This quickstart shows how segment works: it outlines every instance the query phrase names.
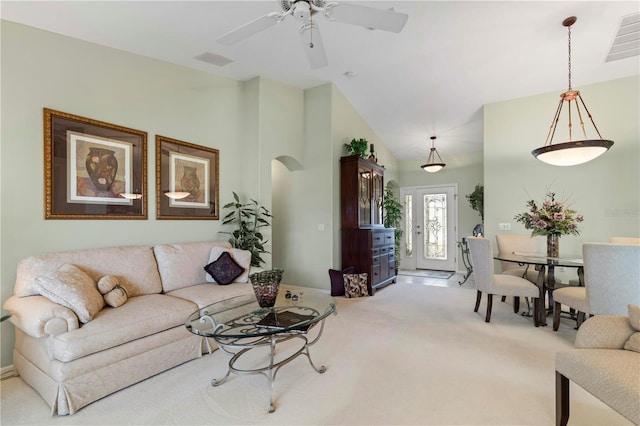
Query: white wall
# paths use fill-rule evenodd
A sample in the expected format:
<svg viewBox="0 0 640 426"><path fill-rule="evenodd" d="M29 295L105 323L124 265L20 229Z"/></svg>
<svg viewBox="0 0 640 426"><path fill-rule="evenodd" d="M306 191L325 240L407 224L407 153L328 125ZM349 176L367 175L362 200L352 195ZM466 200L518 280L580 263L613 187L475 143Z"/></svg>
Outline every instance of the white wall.
<svg viewBox="0 0 640 426"><path fill-rule="evenodd" d="M615 141L613 147L599 158L585 164L569 167L551 166L534 159L530 151L543 145L561 91L492 104L485 106L484 174L485 190L485 233L495 242L495 235L498 231L498 223L511 222L511 233L530 234L512 218L526 209L525 203L529 199L542 200L548 187L562 199L567 199L573 208L584 215L580 236L562 236L560 244L560 255L580 254L582 242L606 242L612 236L640 236L640 145L639 76L578 87L603 137ZM554 142L565 141L554 137ZM558 126L566 126L566 122Z"/></svg>

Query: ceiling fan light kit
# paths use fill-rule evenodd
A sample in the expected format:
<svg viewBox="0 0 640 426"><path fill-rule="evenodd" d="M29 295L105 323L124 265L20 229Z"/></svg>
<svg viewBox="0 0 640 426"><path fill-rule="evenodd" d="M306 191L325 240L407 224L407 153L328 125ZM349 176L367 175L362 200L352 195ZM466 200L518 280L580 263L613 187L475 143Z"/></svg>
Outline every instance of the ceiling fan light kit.
<svg viewBox="0 0 640 426"><path fill-rule="evenodd" d="M445 167L446 165L441 158L435 147L435 143L436 135L431 137L432 142L432 146L427 160L427 163L420 166L422 169L430 173L434 173L439 171Z"/></svg>
<svg viewBox="0 0 640 426"><path fill-rule="evenodd" d="M318 28L314 16L319 13L325 16L328 20L360 26L371 29L376 29L398 33L403 29L408 19L408 15L390 10L385 10L353 4L345 4L338 2L327 2L323 0L279 0L278 3L284 12L272 12L251 21L219 37L217 41L225 45L231 45L250 37L283 21L287 16L292 15L295 19L303 21L300 31L304 49L311 67L315 69L325 67L328 63Z"/></svg>
<svg viewBox="0 0 640 426"><path fill-rule="evenodd" d="M608 150L615 142L603 139L595 123L593 118L578 90L572 90L571 81L571 26L576 22L577 18L573 16L565 19L561 24L568 28L568 78L569 82L568 91L560 95L560 101L553 119L544 145L532 151L532 155L537 159L551 165L564 166L572 166L588 162L596 158ZM563 106L567 101L569 142L553 144L553 139ZM572 104L579 121L584 140L572 141ZM588 139L585 128L583 114L589 119L599 139ZM584 114L580 108L584 108Z"/></svg>

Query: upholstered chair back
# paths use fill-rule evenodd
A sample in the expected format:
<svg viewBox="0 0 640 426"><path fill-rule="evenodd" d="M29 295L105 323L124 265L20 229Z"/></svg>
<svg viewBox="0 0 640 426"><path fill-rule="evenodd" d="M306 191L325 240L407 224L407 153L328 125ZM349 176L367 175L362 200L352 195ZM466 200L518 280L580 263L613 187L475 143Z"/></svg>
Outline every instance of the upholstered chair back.
<svg viewBox="0 0 640 426"><path fill-rule="evenodd" d="M634 245L640 245L640 238L636 237L611 237L609 241L611 243L617 244Z"/></svg>
<svg viewBox="0 0 640 426"><path fill-rule="evenodd" d="M588 305L591 309L591 313L597 315L627 315L628 309L627 304L640 305L640 245L629 245L598 243L583 243L584 278Z"/></svg>
<svg viewBox="0 0 640 426"><path fill-rule="evenodd" d="M494 260L493 260L491 244L489 240L484 238L468 237L467 242L469 248L475 283L477 290L484 292L491 293L494 276Z"/></svg>
<svg viewBox="0 0 640 426"><path fill-rule="evenodd" d="M515 252L520 253L536 253L538 250L538 237L533 237L529 235L515 234L497 234L496 237L498 252L502 254L510 254ZM523 268L516 263L512 262L500 261L502 272L504 272L510 269L521 269Z"/></svg>

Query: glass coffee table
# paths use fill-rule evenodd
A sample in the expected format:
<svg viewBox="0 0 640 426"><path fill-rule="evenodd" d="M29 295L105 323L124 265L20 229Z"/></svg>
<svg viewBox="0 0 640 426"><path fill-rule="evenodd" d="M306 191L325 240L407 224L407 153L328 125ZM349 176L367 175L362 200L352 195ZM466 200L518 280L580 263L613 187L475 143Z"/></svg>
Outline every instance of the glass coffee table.
<svg viewBox="0 0 640 426"><path fill-rule="evenodd" d="M255 295L243 295L223 300L200 309L189 316L185 323L186 328L195 334L213 339L221 350L231 355L226 375L218 380L214 378L211 382L212 386L218 386L224 383L231 373L240 374L263 374L268 378L270 393L270 413L275 410L273 398L273 387L276 374L281 367L302 355L306 356L313 369L322 375L327 369L323 366L317 368L311 359L309 348L317 342L322 335L325 319L331 314L336 312L335 301L331 296L319 293L285 292L281 287L274 308L262 308L258 305ZM241 357L247 358L249 353L258 348L267 348L269 352L268 361L263 365L251 369L238 366ZM279 344L293 339L300 346L283 359L276 359L276 349ZM308 333L318 324L320 328L318 332L312 339Z"/></svg>

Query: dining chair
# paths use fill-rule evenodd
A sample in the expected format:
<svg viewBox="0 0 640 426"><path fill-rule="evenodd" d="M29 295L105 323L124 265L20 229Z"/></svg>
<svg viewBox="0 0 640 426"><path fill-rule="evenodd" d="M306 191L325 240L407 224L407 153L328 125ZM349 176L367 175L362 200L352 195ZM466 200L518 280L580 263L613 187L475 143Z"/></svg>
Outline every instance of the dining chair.
<svg viewBox="0 0 640 426"><path fill-rule="evenodd" d="M579 311L578 328L583 321L586 315L626 315L628 304L640 305L640 245L627 245L611 243L586 243L582 246L584 269L584 287L565 287L554 291L554 315L553 328L556 332L559 327L561 306L564 305Z"/></svg>
<svg viewBox="0 0 640 426"><path fill-rule="evenodd" d="M467 242L470 253L477 294L476 302L474 312L478 312L483 292L487 294L487 307L486 311L485 322L490 322L492 307L493 295L510 296L514 297L513 309L516 314L519 310L520 297L531 297L534 301L534 324L538 326L537 320L539 289L535 284L521 277L512 275L502 274L496 274L494 268L494 262L491 244L489 240L485 238L468 237Z"/></svg>
<svg viewBox="0 0 640 426"><path fill-rule="evenodd" d="M533 237L529 235L515 234L497 234L496 237L498 252L502 254L523 253L534 253L538 252L538 237ZM536 283L538 276L538 271L527 266L522 266L514 262L500 261L503 274L513 275L528 279L530 281Z"/></svg>
<svg viewBox="0 0 640 426"><path fill-rule="evenodd" d="M609 241L611 243L617 244L634 245L640 245L640 238L636 237L611 237Z"/></svg>

